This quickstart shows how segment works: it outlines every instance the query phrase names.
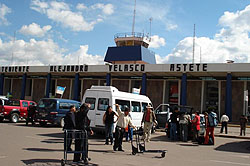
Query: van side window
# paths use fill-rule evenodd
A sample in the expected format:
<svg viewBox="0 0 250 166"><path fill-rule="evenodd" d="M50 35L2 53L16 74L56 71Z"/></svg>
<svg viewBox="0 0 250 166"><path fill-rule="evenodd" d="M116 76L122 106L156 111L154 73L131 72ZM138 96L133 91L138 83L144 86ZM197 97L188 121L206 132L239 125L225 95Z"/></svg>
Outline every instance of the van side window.
<svg viewBox="0 0 250 166"><path fill-rule="evenodd" d="M145 112L146 110L146 106L149 104L147 103L142 103L142 111Z"/></svg>
<svg viewBox="0 0 250 166"><path fill-rule="evenodd" d="M141 112L140 102L136 102L132 101L131 104L132 104L131 111L134 112Z"/></svg>
<svg viewBox="0 0 250 166"><path fill-rule="evenodd" d="M107 98L99 98L98 103L98 110L106 111L106 110L109 105L109 99Z"/></svg>
<svg viewBox="0 0 250 166"><path fill-rule="evenodd" d="M91 106L90 105L90 110L94 110L95 109L95 105L96 99L94 98L86 98L85 101L85 103L89 103Z"/></svg>
<svg viewBox="0 0 250 166"><path fill-rule="evenodd" d="M69 111L70 106L74 104L70 103L60 102L59 105L59 109L68 109Z"/></svg>
<svg viewBox="0 0 250 166"><path fill-rule="evenodd" d="M124 111L126 107L130 108L130 101L124 100L120 100L116 99L115 101L117 105L118 104L120 107L121 111Z"/></svg>

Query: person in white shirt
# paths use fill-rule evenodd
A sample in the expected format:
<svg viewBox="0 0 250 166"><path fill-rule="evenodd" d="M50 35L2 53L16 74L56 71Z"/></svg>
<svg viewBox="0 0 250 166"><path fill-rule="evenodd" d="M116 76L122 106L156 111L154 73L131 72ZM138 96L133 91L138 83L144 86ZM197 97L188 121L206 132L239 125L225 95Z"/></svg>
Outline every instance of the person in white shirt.
<svg viewBox="0 0 250 166"><path fill-rule="evenodd" d="M220 121L221 123L221 128L220 133L223 133L223 129L225 128L225 134L227 134L227 124L229 120L229 118L224 112L223 114Z"/></svg>
<svg viewBox="0 0 250 166"><path fill-rule="evenodd" d="M118 151L125 151L122 148L122 142L125 131L125 128L129 125L134 128L136 127L132 124L132 121L129 115L130 109L126 107L124 111L125 112L122 112L118 104L116 104L116 110L119 116L118 119L115 130L115 140L113 148L114 151L116 151L118 147Z"/></svg>

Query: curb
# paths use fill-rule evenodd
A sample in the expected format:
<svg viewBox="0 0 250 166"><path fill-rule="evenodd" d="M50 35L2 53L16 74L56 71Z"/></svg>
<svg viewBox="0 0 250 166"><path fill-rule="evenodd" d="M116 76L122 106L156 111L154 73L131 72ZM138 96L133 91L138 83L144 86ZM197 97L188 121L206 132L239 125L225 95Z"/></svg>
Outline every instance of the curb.
<svg viewBox="0 0 250 166"><path fill-rule="evenodd" d="M230 138L245 139L249 139L250 141L250 137L248 136L240 136L228 135L216 134L213 136L217 137L221 137Z"/></svg>

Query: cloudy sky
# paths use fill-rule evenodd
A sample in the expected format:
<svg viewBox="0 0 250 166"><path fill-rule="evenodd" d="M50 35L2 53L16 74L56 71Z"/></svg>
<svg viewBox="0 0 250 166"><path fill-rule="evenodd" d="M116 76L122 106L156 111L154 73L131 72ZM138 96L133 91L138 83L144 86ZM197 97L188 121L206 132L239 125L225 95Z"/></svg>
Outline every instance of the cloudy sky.
<svg viewBox="0 0 250 166"><path fill-rule="evenodd" d="M38 65L61 64L102 64L106 51L109 46L114 46L114 35L118 33L131 32L133 18L134 0L34 0L0 0L0 65ZM246 0L208 0L204 1L198 0L137 0L136 9L135 32L142 32L146 34L150 34L150 23L149 19L152 18L151 29L152 38L149 49L156 53L156 60L158 64L169 63L191 63L193 55L193 33L194 23L196 28L195 47L195 63L225 63L227 59L233 60L238 63L250 63L250 1Z"/></svg>

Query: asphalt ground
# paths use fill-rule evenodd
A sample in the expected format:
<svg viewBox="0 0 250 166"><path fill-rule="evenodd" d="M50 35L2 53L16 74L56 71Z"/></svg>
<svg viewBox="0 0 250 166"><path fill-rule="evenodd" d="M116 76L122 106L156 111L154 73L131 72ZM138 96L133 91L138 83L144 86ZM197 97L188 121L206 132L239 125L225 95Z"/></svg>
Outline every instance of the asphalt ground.
<svg viewBox="0 0 250 166"><path fill-rule="evenodd" d="M123 148L126 152L114 152L111 145L104 145L104 135L96 135L89 138L89 155L92 159L88 165L101 166L125 165L129 166L148 165L152 165L156 166L160 165L177 166L181 165L190 166L188 165L197 166L205 165L222 166L250 166L250 139L220 137L216 137L215 144L214 146L208 146L195 144L191 142L184 143L182 142L173 142L168 140L164 132L157 132L152 135L152 141L146 144L146 150L167 150L166 156L162 158L160 153L147 153L132 155L131 152L131 143L123 142ZM61 165L61 159L63 159L63 133L61 128L53 126L44 127L34 126L27 126L23 123L14 124L12 123L5 122L0 124L0 166L18 166L22 165L39 166ZM239 129L230 127L229 129L229 133L239 133ZM219 128L216 128L215 133L218 134ZM72 159L73 155L68 155L69 159ZM246 134L250 136L249 130ZM75 165L85 165L83 164L72 164Z"/></svg>

